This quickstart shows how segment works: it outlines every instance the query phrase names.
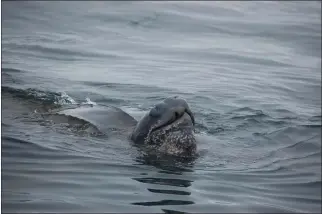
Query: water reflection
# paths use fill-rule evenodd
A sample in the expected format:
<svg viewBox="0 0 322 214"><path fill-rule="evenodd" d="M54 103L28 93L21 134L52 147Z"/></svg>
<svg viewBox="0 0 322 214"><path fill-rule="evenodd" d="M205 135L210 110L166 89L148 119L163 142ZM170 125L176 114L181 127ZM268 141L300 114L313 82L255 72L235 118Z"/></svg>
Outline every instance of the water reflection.
<svg viewBox="0 0 322 214"><path fill-rule="evenodd" d="M174 205L185 205L194 204L194 202L192 201L175 200L174 200L162 200L158 201L145 202L141 202L131 203L134 205L151 206Z"/></svg>
<svg viewBox="0 0 322 214"><path fill-rule="evenodd" d="M177 211L165 209L162 209L162 211L163 211L167 214L186 214L186 212Z"/></svg>
<svg viewBox="0 0 322 214"><path fill-rule="evenodd" d="M193 167L196 160L198 156L186 157L180 157L163 154L153 153L146 153L142 152L136 157L135 161L139 164L153 166L161 170L158 172L168 174L180 175L187 172L193 172Z"/></svg>
<svg viewBox="0 0 322 214"><path fill-rule="evenodd" d="M190 158L175 157L166 155L154 154L142 154L136 158L136 162L140 164L145 165L153 166L158 170L156 175L150 176L148 174L144 174L144 177L140 177L132 178L134 180L142 183L147 184L147 190L152 193L158 194L160 196L165 198L157 201L144 201L131 203L134 205L149 206L183 205L189 205L194 204L190 197L191 193L189 189L193 181L182 177L186 175L185 174L193 172L193 168L196 157ZM169 213L178 212L176 211L168 210L164 210L164 212Z"/></svg>
<svg viewBox="0 0 322 214"><path fill-rule="evenodd" d="M170 194L177 195L191 195L191 193L186 191L174 190L163 190L148 188L148 191L156 193Z"/></svg>
<svg viewBox="0 0 322 214"><path fill-rule="evenodd" d="M148 177L150 178L134 178L132 179L143 183L154 184L163 185L172 186L183 187L187 187L191 186L191 183L192 181L181 179L174 179L158 178L154 178Z"/></svg>

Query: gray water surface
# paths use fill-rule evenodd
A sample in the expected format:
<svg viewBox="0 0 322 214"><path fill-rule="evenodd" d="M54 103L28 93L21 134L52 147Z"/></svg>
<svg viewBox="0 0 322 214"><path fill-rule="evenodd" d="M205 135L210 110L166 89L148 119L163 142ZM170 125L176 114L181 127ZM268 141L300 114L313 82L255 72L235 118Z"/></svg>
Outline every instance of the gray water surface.
<svg viewBox="0 0 322 214"><path fill-rule="evenodd" d="M226 2L171 2L153 1L149 2L107 1L89 2L27 1L4 1L2 5L2 112L1 116L2 140L2 211L7 212L90 212L166 213L195 212L201 213L228 212L321 212L321 2L308 1L296 2L264 1ZM56 118L44 116L58 108L81 104L108 105L119 107L137 119L141 118L153 105L167 97L177 95L186 99L195 115L198 144L198 156L195 160L183 161L144 155L128 141L89 133L87 129L90 125L69 117Z"/></svg>

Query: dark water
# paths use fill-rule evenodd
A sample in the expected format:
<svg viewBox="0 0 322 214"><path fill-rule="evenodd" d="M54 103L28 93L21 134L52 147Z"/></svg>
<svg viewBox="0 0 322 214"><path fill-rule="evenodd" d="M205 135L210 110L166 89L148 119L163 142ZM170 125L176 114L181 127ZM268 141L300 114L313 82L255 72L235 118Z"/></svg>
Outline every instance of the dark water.
<svg viewBox="0 0 322 214"><path fill-rule="evenodd" d="M2 2L2 124L2 211L7 212L172 212L321 212L321 2L230 2L63 2L52 1L20 2ZM85 130L89 125L68 117L59 118L60 123L45 115L58 108L85 103L112 105L121 108L138 119L152 106L164 98L173 95L180 95L187 100L196 117L199 158L189 162L143 155L127 141L114 139L104 135L95 135Z"/></svg>

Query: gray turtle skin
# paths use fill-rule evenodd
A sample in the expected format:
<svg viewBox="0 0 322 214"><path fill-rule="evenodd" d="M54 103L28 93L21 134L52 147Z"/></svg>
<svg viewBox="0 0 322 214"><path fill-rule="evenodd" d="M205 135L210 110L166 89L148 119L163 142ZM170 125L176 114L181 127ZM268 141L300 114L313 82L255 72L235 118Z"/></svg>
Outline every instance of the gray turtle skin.
<svg viewBox="0 0 322 214"><path fill-rule="evenodd" d="M177 97L168 97L162 102L154 106L138 123L131 134L130 138L134 143L144 144L148 147L155 149L161 152L173 155L188 156L195 154L196 150L196 140L194 134L194 129L195 121L194 116L185 100Z"/></svg>
<svg viewBox="0 0 322 214"><path fill-rule="evenodd" d="M120 135L125 135L137 145L160 152L167 154L179 156L193 156L196 152L196 140L194 134L194 129L195 121L194 116L185 100L176 96L174 97L170 97L157 104L137 122L134 118L119 108L107 106L94 106L90 107L86 106L59 111L58 114L68 115L74 117L87 121L97 127L101 132L110 134L112 130L117 130L116 132Z"/></svg>

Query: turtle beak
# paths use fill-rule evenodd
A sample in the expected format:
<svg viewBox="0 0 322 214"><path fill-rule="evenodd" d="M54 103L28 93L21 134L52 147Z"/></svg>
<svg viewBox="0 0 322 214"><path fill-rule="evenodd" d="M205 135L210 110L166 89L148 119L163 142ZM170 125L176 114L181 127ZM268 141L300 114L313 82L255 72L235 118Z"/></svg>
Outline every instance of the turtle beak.
<svg viewBox="0 0 322 214"><path fill-rule="evenodd" d="M192 121L193 125L195 125L195 119L193 114L190 109L186 109L185 111L190 117Z"/></svg>

